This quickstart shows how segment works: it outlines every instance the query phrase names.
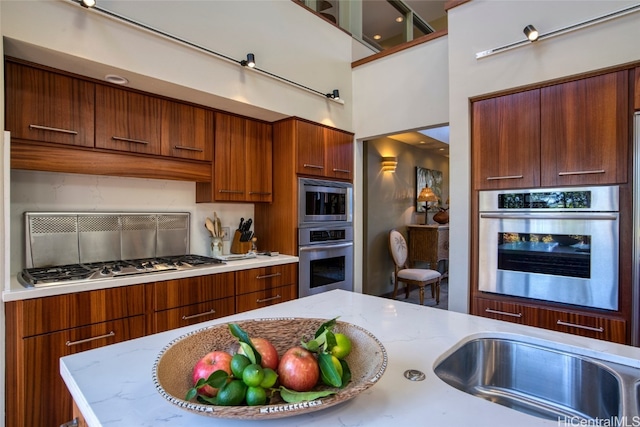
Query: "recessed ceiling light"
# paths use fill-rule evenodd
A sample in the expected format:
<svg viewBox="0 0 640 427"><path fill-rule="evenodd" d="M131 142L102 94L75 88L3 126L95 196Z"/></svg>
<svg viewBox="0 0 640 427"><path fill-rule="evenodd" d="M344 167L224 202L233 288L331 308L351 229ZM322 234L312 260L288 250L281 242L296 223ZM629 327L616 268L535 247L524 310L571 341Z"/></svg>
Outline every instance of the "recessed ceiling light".
<svg viewBox="0 0 640 427"><path fill-rule="evenodd" d="M425 141L422 140L418 142L421 144L425 144Z"/></svg>
<svg viewBox="0 0 640 427"><path fill-rule="evenodd" d="M402 16L400 16L395 19L396 21L396 22L400 23L404 21L404 17Z"/></svg>
<svg viewBox="0 0 640 427"><path fill-rule="evenodd" d="M444 148L440 148L439 151L444 151L445 149Z"/></svg>
<svg viewBox="0 0 640 427"><path fill-rule="evenodd" d="M125 85L129 83L128 79L125 78L121 76L113 74L109 74L105 76L105 80L108 82L120 85Z"/></svg>
<svg viewBox="0 0 640 427"><path fill-rule="evenodd" d="M377 34L372 37L376 40L380 40L381 39L381 35Z"/></svg>

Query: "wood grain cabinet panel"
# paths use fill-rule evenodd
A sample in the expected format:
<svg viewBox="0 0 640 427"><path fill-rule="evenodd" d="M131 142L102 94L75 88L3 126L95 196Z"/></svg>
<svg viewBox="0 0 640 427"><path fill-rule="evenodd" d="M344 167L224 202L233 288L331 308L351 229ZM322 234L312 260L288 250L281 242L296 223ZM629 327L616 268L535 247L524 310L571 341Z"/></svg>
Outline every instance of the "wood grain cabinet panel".
<svg viewBox="0 0 640 427"><path fill-rule="evenodd" d="M246 200L252 202L271 202L273 198L273 150L272 125L267 123L258 122L253 120L246 120L245 132L246 168Z"/></svg>
<svg viewBox="0 0 640 427"><path fill-rule="evenodd" d="M193 160L212 161L214 141L214 112L189 105L162 99L161 155Z"/></svg>
<svg viewBox="0 0 640 427"><path fill-rule="evenodd" d="M354 143L352 134L335 129L325 128L324 130L326 157L326 177L333 178L351 180L353 179L353 155Z"/></svg>
<svg viewBox="0 0 640 427"><path fill-rule="evenodd" d="M634 81L635 79L634 88L634 108L637 112L638 111L640 110L640 67L636 67L634 71Z"/></svg>
<svg viewBox="0 0 640 427"><path fill-rule="evenodd" d="M281 265L245 270L236 272L236 292L238 295L252 292L265 290L276 287L293 284L297 284L297 264L285 264Z"/></svg>
<svg viewBox="0 0 640 427"><path fill-rule="evenodd" d="M159 311L227 297L233 297L235 294L235 277L233 272L224 273L158 282L154 283L153 300L153 311Z"/></svg>
<svg viewBox="0 0 640 427"><path fill-rule="evenodd" d="M315 124L297 120L295 123L295 136L297 152L297 174L317 176L324 176L327 174L325 162L325 155L324 128Z"/></svg>
<svg viewBox="0 0 640 427"><path fill-rule="evenodd" d="M474 298L475 303L471 314L494 319L506 321L513 323L535 326L538 324L538 314L536 308L523 305L487 299L481 298Z"/></svg>
<svg viewBox="0 0 640 427"><path fill-rule="evenodd" d="M627 182L627 170L629 143L629 98L628 71L621 71L547 87L541 89L541 186L588 185L614 184Z"/></svg>
<svg viewBox="0 0 640 427"><path fill-rule="evenodd" d="M139 93L101 85L96 85L96 122L95 145L98 148L123 151L134 153L160 155L161 149L161 99Z"/></svg>
<svg viewBox="0 0 640 427"><path fill-rule="evenodd" d="M473 182L475 190L536 187L540 185L540 90L533 90L524 92L473 102L472 149Z"/></svg>
<svg viewBox="0 0 640 427"><path fill-rule="evenodd" d="M236 312L238 313L268 306L295 299L297 298L297 284L289 285L271 288L259 291L248 293L236 296Z"/></svg>
<svg viewBox="0 0 640 427"><path fill-rule="evenodd" d="M225 298L219 299L172 309L165 310L154 313L154 327L153 332L157 333L202 322L211 320L222 317L231 315L235 313L235 298L233 296Z"/></svg>
<svg viewBox="0 0 640 427"><path fill-rule="evenodd" d="M13 139L19 139L88 147L94 147L94 120L95 84L60 74L12 62L5 61L5 93L6 129L10 131Z"/></svg>

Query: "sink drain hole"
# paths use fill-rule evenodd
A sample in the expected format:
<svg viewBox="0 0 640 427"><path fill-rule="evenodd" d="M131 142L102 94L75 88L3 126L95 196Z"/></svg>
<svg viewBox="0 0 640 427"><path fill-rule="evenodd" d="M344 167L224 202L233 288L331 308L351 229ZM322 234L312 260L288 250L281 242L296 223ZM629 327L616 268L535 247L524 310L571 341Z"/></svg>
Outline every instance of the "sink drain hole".
<svg viewBox="0 0 640 427"><path fill-rule="evenodd" d="M409 369L404 372L404 377L412 381L421 381L425 379L425 374L421 371L414 369Z"/></svg>

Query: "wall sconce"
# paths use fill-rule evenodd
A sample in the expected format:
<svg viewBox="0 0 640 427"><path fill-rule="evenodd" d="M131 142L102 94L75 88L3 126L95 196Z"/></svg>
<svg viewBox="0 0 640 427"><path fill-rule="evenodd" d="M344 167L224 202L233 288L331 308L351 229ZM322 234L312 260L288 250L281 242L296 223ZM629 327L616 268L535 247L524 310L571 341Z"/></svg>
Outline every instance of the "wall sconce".
<svg viewBox="0 0 640 427"><path fill-rule="evenodd" d="M335 89L331 92L333 93L328 93L327 92L326 97L329 98L336 100L339 100L340 98L339 94L339 90L337 89Z"/></svg>
<svg viewBox="0 0 640 427"><path fill-rule="evenodd" d="M525 35L529 41L534 42L538 40L539 34L539 33L533 25L530 24L525 27L523 31Z"/></svg>
<svg viewBox="0 0 640 427"><path fill-rule="evenodd" d="M397 157L382 157L382 171L385 172L395 172L396 170L397 165L398 161L397 162Z"/></svg>
<svg viewBox="0 0 640 427"><path fill-rule="evenodd" d="M249 53L248 55L247 53L247 59L245 60L240 61L240 64L243 66L247 66L251 68L254 68L256 64L255 63L255 57L253 53Z"/></svg>

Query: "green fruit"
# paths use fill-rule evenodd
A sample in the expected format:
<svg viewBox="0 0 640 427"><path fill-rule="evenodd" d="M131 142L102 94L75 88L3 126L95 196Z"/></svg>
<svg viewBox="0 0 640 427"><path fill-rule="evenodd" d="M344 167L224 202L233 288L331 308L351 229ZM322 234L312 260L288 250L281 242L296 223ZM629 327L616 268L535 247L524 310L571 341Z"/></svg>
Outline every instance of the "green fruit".
<svg viewBox="0 0 640 427"><path fill-rule="evenodd" d="M264 373L264 378L260 385L261 387L266 388L270 388L274 386L277 380L278 376L276 372L273 369L269 368L265 368L263 369Z"/></svg>
<svg viewBox="0 0 640 427"><path fill-rule="evenodd" d="M247 405L252 406L262 405L266 404L267 400L267 395L266 390L262 387L248 387L246 394L246 399Z"/></svg>
<svg viewBox="0 0 640 427"><path fill-rule="evenodd" d="M233 380L232 381L223 386L218 392L216 399L217 404L223 406L236 406L241 404L245 398L247 387L242 380Z"/></svg>
<svg viewBox="0 0 640 427"><path fill-rule="evenodd" d="M334 334L336 341L336 345L331 349L330 353L339 359L343 359L351 353L352 345L351 340L345 335L341 333L336 333Z"/></svg>
<svg viewBox="0 0 640 427"><path fill-rule="evenodd" d="M234 377L238 379L242 379L242 374L244 370L247 366L251 364L251 363L248 357L242 354L236 353L232 358L230 365L231 370Z"/></svg>
<svg viewBox="0 0 640 427"><path fill-rule="evenodd" d="M249 364L244 370L242 374L242 379L245 384L250 387L256 387L260 385L264 379L265 374L263 368L258 364Z"/></svg>

